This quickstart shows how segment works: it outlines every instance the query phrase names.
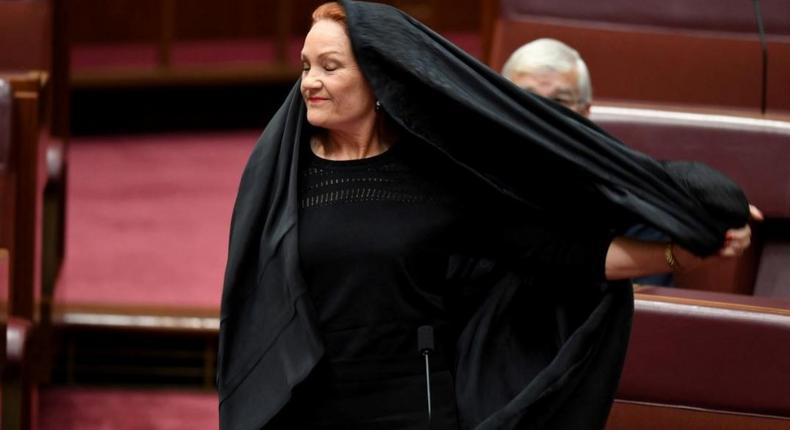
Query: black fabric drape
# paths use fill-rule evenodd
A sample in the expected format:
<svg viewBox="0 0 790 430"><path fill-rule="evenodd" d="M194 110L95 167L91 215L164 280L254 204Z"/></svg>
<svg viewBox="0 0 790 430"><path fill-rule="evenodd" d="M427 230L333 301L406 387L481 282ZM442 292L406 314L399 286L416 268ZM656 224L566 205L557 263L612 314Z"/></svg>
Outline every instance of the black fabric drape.
<svg viewBox="0 0 790 430"><path fill-rule="evenodd" d="M697 164L677 163L661 164L624 146L586 120L541 98L530 96L402 12L385 5L343 1L355 56L387 114L408 132L490 185L492 190L521 201L537 214L565 219L578 231L606 230L624 219L640 220L662 230L684 246L704 256L720 248L726 228L745 224L749 210L742 192L726 178ZM570 282L560 274L552 280L538 279L514 270L483 277L485 296L474 310L459 339L456 372L458 408L464 428L491 429L593 429L603 427L616 389L627 346L633 302L629 283ZM323 355L323 347L303 280L299 274L296 183L300 141L306 128L305 107L296 85L259 140L244 171L234 211L222 303L218 372L221 429L259 429L288 401L291 388L302 381Z"/></svg>
<svg viewBox="0 0 790 430"><path fill-rule="evenodd" d="M724 232L733 220L720 218L717 207L705 206L655 160L627 148L588 121L555 104L525 92L409 16L391 7L360 2L342 2L347 11L351 41L358 61L384 108L406 128L448 154L460 163L471 167L503 190L524 200L537 209L550 210L574 208L574 199L590 202L611 201L621 209L631 212L670 235L684 246L700 254L710 254L720 247ZM749 211L741 195L738 223L745 223ZM734 185L722 182L722 186L737 190ZM593 212L591 221L602 221L597 217Z"/></svg>

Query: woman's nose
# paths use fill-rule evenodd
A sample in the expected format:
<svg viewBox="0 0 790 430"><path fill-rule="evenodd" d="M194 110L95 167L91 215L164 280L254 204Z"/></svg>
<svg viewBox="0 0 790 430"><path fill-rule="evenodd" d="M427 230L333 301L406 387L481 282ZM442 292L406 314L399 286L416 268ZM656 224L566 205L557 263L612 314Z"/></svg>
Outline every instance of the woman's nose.
<svg viewBox="0 0 790 430"><path fill-rule="evenodd" d="M315 75L315 74L309 71L302 77L302 83L305 88L312 88L310 89L320 88L322 82Z"/></svg>

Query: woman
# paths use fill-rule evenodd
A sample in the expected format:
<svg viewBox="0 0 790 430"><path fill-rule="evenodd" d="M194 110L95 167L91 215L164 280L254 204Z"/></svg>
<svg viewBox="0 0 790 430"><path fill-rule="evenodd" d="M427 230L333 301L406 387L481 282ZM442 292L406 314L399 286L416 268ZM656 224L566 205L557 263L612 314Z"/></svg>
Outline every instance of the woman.
<svg viewBox="0 0 790 430"><path fill-rule="evenodd" d="M750 211L740 190L718 174L692 164L661 165L622 146L586 121L542 100L528 96L399 11L382 5L346 2L318 7L302 51L303 77L268 126L245 168L234 213L222 308L218 378L222 427L235 429L348 428L405 429L428 427L424 362L417 350L418 327L432 325L436 334L430 374L432 428L600 428L604 424L621 369L630 321L632 298L628 282L606 282L697 265L701 260L680 246L613 239L610 232L622 223L645 219L700 255L737 255L749 244L750 232L744 225ZM572 232L552 228L571 219L576 223ZM572 210L584 207L583 217Z"/></svg>

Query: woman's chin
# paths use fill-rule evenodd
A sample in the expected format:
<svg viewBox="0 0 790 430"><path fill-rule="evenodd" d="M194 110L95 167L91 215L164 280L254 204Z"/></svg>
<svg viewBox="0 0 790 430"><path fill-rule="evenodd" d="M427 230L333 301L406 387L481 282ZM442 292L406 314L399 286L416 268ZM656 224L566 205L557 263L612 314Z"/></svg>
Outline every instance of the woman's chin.
<svg viewBox="0 0 790 430"><path fill-rule="evenodd" d="M328 123L326 116L315 112L308 111L306 118L307 120L312 126L325 128Z"/></svg>

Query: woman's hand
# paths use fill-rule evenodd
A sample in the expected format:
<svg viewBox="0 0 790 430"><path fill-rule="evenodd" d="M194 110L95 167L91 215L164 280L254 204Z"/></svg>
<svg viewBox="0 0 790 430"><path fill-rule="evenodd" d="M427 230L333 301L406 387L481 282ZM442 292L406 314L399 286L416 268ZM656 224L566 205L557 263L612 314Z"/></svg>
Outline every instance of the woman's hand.
<svg viewBox="0 0 790 430"><path fill-rule="evenodd" d="M751 229L748 224L740 228L727 230L725 234L725 239L724 244L716 255L705 258L701 258L678 246L673 246L673 252L677 261L681 271L690 270L697 267L702 264L707 264L742 255L747 248L751 245ZM761 211L753 205L749 205L750 213L750 219L754 221L762 221L764 217Z"/></svg>
<svg viewBox="0 0 790 430"><path fill-rule="evenodd" d="M751 230L748 224L740 229L731 229L726 232L724 246L720 249L718 254L723 257L733 257L741 255L751 244ZM764 217L761 211L756 207L752 205L749 205L750 211L750 218L754 221L762 221Z"/></svg>

